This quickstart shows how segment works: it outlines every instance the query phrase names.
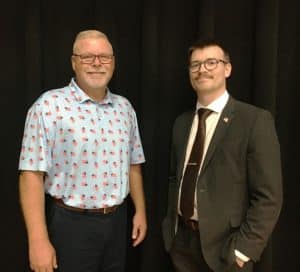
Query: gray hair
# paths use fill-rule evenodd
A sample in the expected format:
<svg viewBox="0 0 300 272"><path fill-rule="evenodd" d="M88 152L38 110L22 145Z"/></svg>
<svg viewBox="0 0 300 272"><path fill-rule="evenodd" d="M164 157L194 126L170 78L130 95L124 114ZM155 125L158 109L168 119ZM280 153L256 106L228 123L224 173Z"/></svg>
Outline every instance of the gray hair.
<svg viewBox="0 0 300 272"><path fill-rule="evenodd" d="M91 38L96 38L94 39L102 38L106 39L109 43L109 40L106 34L97 30L85 30L80 32L76 35L75 40L73 46L73 52L76 52L77 42L82 39Z"/></svg>

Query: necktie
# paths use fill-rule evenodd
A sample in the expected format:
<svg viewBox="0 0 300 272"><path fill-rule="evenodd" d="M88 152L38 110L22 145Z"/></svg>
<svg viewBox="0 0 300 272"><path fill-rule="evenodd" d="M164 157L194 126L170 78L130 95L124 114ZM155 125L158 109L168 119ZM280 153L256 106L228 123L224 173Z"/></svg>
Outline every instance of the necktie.
<svg viewBox="0 0 300 272"><path fill-rule="evenodd" d="M194 200L195 188L203 153L203 149L205 137L205 121L208 116L212 111L208 109L200 108L198 112L199 119L197 133L193 145L191 152L185 171L182 183L181 193L180 208L183 217L187 221L193 214L194 204Z"/></svg>

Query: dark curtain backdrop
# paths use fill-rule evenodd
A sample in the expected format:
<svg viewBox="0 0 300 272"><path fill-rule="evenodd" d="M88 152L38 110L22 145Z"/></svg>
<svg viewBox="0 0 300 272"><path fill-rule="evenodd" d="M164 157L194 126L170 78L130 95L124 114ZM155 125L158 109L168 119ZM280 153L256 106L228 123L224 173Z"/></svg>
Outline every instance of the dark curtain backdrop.
<svg viewBox="0 0 300 272"><path fill-rule="evenodd" d="M73 39L77 32L89 28L96 28L107 33L115 49L117 66L110 88L115 92L127 97L136 108L147 161L143 168L149 228L147 240L135 250L128 245L128 259L127 272L163 272L172 271L169 259L163 249L160 225L166 209L169 148L172 123L178 114L194 105L196 97L189 85L186 63L187 48L197 37L212 36L224 42L231 53L233 72L228 84L229 92L236 98L270 110L274 116L281 145L284 180L284 204L280 219L261 261L255 271L265 272L299 271L298 246L299 242L299 174L297 170L299 162L297 154L299 150L299 121L298 117L300 72L300 3L296 0L164 0L140 0L116 1L88 0L82 1L11 0L1 3L0 30L1 36L0 49L1 71L0 80L2 89L0 94L2 159L0 175L1 209L1 243L0 271L27 272L27 243L18 201L17 166L26 110L43 91L67 85L72 75L70 60Z"/></svg>

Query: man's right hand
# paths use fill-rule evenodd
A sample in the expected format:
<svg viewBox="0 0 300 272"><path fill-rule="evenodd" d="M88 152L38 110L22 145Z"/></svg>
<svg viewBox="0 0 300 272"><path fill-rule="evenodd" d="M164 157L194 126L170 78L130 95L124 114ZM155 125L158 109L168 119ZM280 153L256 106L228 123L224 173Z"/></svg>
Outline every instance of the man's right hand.
<svg viewBox="0 0 300 272"><path fill-rule="evenodd" d="M29 253L30 267L34 272L52 272L58 267L57 264L56 255L54 247L52 245L49 240L40 240L38 241L31 241L29 249Z"/></svg>

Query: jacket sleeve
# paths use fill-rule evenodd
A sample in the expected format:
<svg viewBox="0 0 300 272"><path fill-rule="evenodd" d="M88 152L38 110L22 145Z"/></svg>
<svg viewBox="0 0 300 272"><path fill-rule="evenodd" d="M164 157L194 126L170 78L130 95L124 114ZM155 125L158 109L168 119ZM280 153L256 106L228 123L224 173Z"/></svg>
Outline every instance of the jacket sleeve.
<svg viewBox="0 0 300 272"><path fill-rule="evenodd" d="M282 179L280 153L280 148L276 133L273 119L270 113L266 111L260 111L253 125L249 139L247 154L247 179L249 195L249 207L247 211L245 219L242 223L235 237L235 248L255 261L259 260L261 254L267 243L268 239L271 234L278 219L282 204Z"/></svg>

